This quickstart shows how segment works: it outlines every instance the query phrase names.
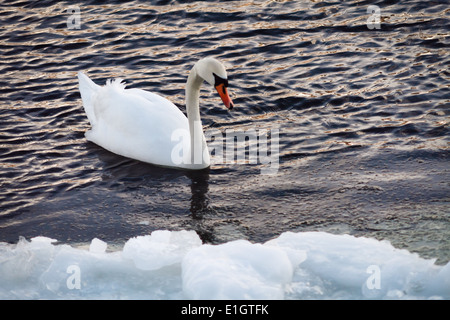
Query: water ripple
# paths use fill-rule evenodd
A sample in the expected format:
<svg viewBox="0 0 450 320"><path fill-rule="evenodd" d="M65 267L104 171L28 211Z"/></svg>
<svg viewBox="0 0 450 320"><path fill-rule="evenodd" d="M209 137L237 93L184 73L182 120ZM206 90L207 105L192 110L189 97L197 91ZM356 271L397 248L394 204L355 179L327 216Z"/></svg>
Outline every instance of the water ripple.
<svg viewBox="0 0 450 320"><path fill-rule="evenodd" d="M114 1L100 6L94 1L79 1L81 28L68 29L70 3L47 1L25 2L5 1L0 11L3 23L0 29L1 72L0 89L0 217L1 241L16 242L19 235L34 236L42 234L64 240L90 241L101 230L107 240L126 239L159 228L194 228L207 241L226 240L227 235L214 233L227 223L249 238L263 241L285 230L333 230L345 224L352 233L386 238L403 247L448 260L442 249L448 246L448 177L449 109L449 10L445 1L421 2L374 1L381 11L380 29L367 29L367 2L231 1L227 2L181 1ZM278 175L270 179L259 176L259 166L216 165L208 174L191 175L153 167L113 155L85 140L84 133L89 127L77 90L76 71L85 70L98 84L114 77L125 78L128 86L153 91L167 97L184 111L184 85L188 72L196 59L213 54L227 65L235 109L229 114L207 88L202 91L202 113L205 129L280 128L280 167ZM430 219L430 237L425 244L414 235L414 224L421 219ZM434 233L432 227L439 224L447 226L445 235ZM404 234L393 233L395 222L407 226ZM373 226L388 217L381 229L375 232ZM386 184L389 175L402 178ZM92 221L101 221L102 227L93 227ZM150 226L138 222L151 220ZM406 179L412 171L415 178Z"/></svg>

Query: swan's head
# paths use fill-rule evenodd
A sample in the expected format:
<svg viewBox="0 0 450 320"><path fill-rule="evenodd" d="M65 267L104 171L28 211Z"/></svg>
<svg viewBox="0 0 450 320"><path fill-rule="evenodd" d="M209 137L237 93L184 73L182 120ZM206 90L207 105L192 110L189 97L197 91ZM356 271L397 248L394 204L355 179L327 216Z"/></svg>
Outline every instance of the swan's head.
<svg viewBox="0 0 450 320"><path fill-rule="evenodd" d="M231 110L234 106L227 89L228 85L228 79L226 70L222 63L217 60L213 58L205 58L198 61L195 66L198 75L211 85L215 87L221 98L224 104L227 108Z"/></svg>

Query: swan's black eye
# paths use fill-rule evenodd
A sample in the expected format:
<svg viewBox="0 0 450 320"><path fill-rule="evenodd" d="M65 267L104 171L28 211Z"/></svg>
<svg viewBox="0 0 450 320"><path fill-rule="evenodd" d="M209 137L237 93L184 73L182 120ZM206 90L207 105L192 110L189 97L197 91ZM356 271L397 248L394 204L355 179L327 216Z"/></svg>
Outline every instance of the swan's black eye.
<svg viewBox="0 0 450 320"><path fill-rule="evenodd" d="M224 84L224 87L228 87L228 80L226 79L224 79L218 76L214 73L213 73L215 79L215 83L214 86L216 87L221 84Z"/></svg>

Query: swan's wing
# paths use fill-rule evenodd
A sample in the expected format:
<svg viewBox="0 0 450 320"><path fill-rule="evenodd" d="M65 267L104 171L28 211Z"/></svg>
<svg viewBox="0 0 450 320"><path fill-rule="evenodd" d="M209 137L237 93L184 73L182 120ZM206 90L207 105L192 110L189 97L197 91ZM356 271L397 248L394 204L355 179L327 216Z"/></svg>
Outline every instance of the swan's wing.
<svg viewBox="0 0 450 320"><path fill-rule="evenodd" d="M172 102L161 96L157 94L147 91L140 89L133 88L131 89L127 89L126 92L140 97L145 99L155 108L161 111L166 113L168 118L173 117L178 117L185 116L178 107L175 106Z"/></svg>

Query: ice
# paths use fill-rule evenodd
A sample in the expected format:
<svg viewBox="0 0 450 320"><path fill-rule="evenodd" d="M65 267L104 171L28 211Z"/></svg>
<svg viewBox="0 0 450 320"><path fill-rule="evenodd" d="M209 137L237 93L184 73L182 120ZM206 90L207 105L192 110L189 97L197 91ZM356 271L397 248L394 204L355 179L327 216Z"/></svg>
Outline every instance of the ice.
<svg viewBox="0 0 450 320"><path fill-rule="evenodd" d="M183 260L182 269L183 288L186 295L193 299L284 299L284 286L292 280L293 266L286 253L280 248L264 246L260 244L252 244L247 241L239 240L221 245L204 245L187 253Z"/></svg>
<svg viewBox="0 0 450 320"><path fill-rule="evenodd" d="M123 257L129 259L133 260L137 268L144 270L156 270L162 267L178 263L180 263L184 255L191 249L201 245L202 243L197 234L193 231L186 231L181 231L176 232L164 231L154 231L151 235L135 237L127 241L123 249Z"/></svg>
<svg viewBox="0 0 450 320"><path fill-rule="evenodd" d="M107 243L99 239L95 238L91 241L91 243L89 248L89 252L98 253L103 253L106 251L107 247Z"/></svg>
<svg viewBox="0 0 450 320"><path fill-rule="evenodd" d="M203 244L194 231L161 231L129 239L120 250L112 245L108 251L108 244L96 238L91 241L90 245L81 247L67 244L58 244L56 240L44 237L35 237L29 241L22 238L15 244L0 243L0 299L6 299L450 299L450 262L443 266L436 265L434 260L423 259L416 254L394 248L389 242L367 238L316 232L287 232L265 243L254 243L244 240L233 241L218 245Z"/></svg>
<svg viewBox="0 0 450 320"><path fill-rule="evenodd" d="M265 244L297 250L304 250L307 254L307 258L297 269L292 282L293 286L308 291L310 287L321 288L315 293L308 292L311 298L352 299L381 298L426 298L434 295L450 298L450 281L449 264L445 267L436 266L433 260L422 259L416 254L394 248L389 242L360 237L359 238L348 235L337 235L321 232L294 233L287 232ZM292 298L305 298L301 289L292 293Z"/></svg>

